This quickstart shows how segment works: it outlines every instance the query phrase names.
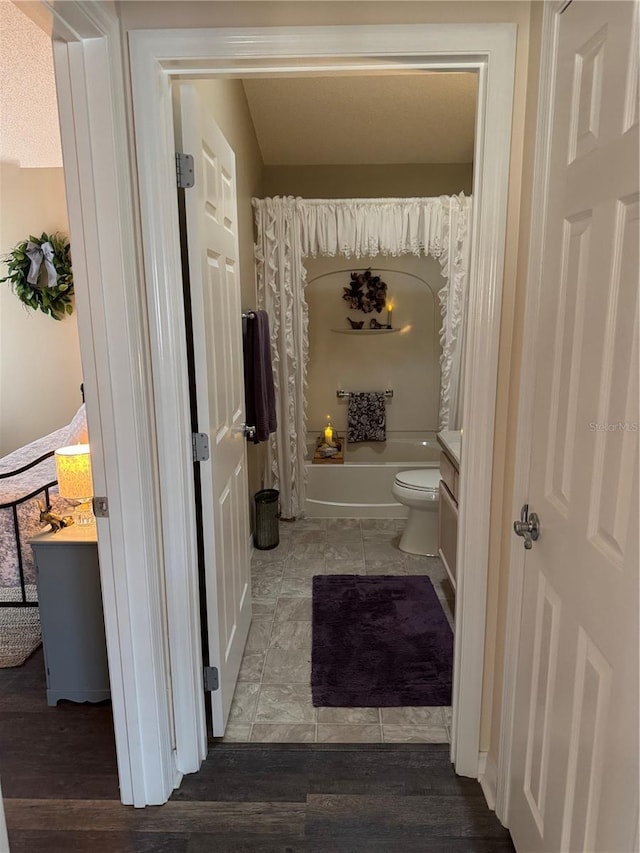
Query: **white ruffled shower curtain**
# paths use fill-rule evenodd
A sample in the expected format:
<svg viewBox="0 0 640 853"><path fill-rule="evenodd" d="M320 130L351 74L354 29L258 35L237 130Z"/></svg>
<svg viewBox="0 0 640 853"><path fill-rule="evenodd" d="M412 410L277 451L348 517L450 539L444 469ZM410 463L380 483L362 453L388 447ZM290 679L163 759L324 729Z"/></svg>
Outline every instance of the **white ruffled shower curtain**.
<svg viewBox="0 0 640 853"><path fill-rule="evenodd" d="M312 200L290 197L253 199L257 234L255 250L258 288L258 306L269 314L278 424L277 432L269 441L270 466L275 485L280 491L280 509L283 518L301 517L304 510L306 475L306 375L308 352L308 309L304 294L306 275L303 259L308 256L374 257L378 255L429 254L439 259L447 284L438 292L444 322L439 334L442 347L441 366L440 429L458 429L461 414L463 323L470 250L471 199L462 195L433 198Z"/></svg>

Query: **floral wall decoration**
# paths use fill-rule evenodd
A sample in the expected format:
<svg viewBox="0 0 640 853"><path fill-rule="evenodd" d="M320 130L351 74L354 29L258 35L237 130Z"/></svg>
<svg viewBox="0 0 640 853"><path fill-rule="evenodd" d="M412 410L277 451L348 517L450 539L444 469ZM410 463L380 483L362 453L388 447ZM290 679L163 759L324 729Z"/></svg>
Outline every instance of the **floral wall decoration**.
<svg viewBox="0 0 640 853"><path fill-rule="evenodd" d="M351 278L349 286L344 288L343 298L348 304L350 309L362 311L366 314L375 311L380 314L386 304L387 284L381 280L380 276L372 275L371 268L361 272L351 272Z"/></svg>
<svg viewBox="0 0 640 853"><path fill-rule="evenodd" d="M72 296L74 292L70 250L70 246L66 237L58 233L49 235L43 232L39 238L31 236L20 243L2 259L8 270L8 275L0 279L0 283L9 283L16 296L29 308L42 311L57 320L73 313Z"/></svg>

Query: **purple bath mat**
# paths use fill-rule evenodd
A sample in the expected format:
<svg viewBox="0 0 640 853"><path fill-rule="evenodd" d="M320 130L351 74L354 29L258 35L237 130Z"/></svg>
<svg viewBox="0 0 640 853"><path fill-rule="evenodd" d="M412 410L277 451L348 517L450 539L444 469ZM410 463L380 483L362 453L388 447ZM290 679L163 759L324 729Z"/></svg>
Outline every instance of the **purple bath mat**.
<svg viewBox="0 0 640 853"><path fill-rule="evenodd" d="M313 578L312 642L312 665L311 686L314 707L346 707L446 706L451 704L453 635L430 579L425 576L320 575Z"/></svg>

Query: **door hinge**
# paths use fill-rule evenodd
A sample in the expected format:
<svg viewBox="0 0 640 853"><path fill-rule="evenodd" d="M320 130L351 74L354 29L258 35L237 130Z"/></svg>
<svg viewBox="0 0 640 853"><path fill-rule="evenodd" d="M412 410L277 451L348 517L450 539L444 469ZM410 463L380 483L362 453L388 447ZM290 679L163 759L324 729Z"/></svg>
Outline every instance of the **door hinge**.
<svg viewBox="0 0 640 853"><path fill-rule="evenodd" d="M175 154L177 187L184 189L193 187L195 182L194 175L194 159L192 155L176 152Z"/></svg>
<svg viewBox="0 0 640 853"><path fill-rule="evenodd" d="M209 460L209 439L207 433L192 433L192 439L193 461L196 462L203 462Z"/></svg>
<svg viewBox="0 0 640 853"><path fill-rule="evenodd" d="M93 513L95 517L109 517L108 501L107 497L102 496L98 497L94 496L92 499L92 503Z"/></svg>
<svg viewBox="0 0 640 853"><path fill-rule="evenodd" d="M203 669L204 675L204 688L206 692L216 692L219 688L219 676L217 667L207 666Z"/></svg>

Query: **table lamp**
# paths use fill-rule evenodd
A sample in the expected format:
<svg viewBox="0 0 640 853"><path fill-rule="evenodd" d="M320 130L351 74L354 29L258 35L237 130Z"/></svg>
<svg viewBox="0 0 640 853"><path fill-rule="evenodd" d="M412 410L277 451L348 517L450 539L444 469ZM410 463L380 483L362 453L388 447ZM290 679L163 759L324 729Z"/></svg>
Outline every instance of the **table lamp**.
<svg viewBox="0 0 640 853"><path fill-rule="evenodd" d="M71 501L77 502L73 516L75 524L86 525L95 523L92 505L93 488L90 456L90 449L88 444L79 444L61 448L55 452L55 459L59 493L63 497Z"/></svg>

